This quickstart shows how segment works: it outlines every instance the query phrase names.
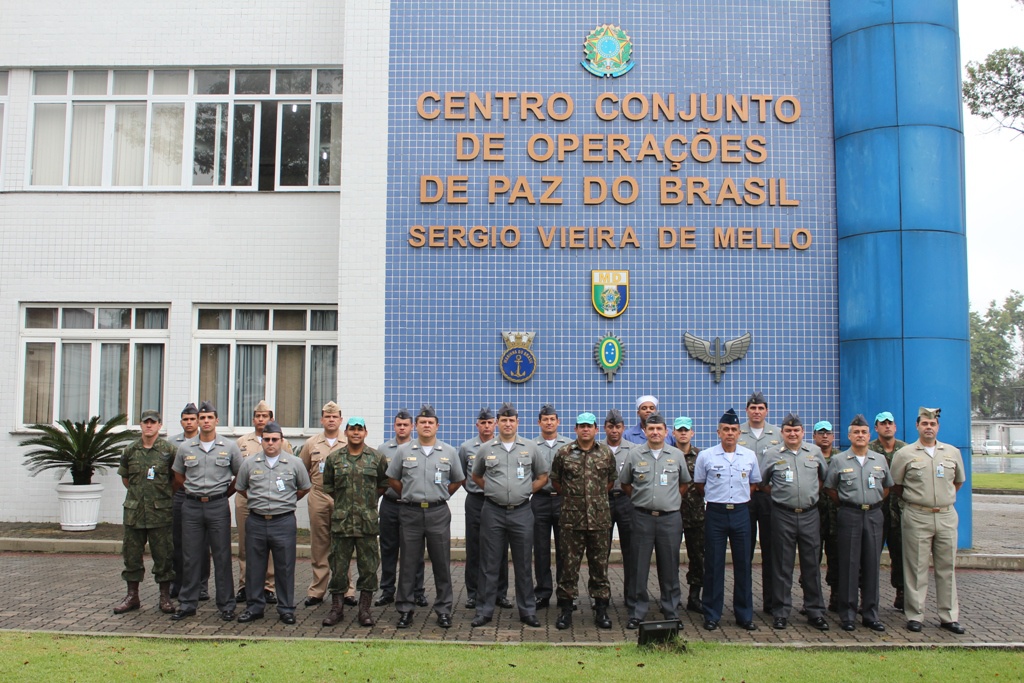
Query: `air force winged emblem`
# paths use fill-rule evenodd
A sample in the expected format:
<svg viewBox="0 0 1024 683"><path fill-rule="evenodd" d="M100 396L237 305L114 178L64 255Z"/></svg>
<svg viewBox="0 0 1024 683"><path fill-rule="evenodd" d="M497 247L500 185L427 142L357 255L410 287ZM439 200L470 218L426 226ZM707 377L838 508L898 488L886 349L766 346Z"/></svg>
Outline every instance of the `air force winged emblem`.
<svg viewBox="0 0 1024 683"><path fill-rule="evenodd" d="M683 338L685 348L692 358L710 364L709 371L715 374L714 382L719 383L724 372L726 364L742 359L746 354L752 341L752 335L748 332L737 338L722 343L720 337L716 337L713 342L702 339L685 332Z"/></svg>

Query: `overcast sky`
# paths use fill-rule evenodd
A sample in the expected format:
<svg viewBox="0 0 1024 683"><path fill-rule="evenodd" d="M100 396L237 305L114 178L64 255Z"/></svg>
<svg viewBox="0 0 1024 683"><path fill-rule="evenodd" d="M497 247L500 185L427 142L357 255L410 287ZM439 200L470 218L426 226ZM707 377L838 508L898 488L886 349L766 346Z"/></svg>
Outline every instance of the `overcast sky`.
<svg viewBox="0 0 1024 683"><path fill-rule="evenodd" d="M964 128L966 152L966 196L969 291L972 310L984 310L991 299L1002 302L1012 289L1024 291L1024 136L997 130L993 123L971 115L964 107ZM1024 47L1024 6L1010 0L959 0L961 53L961 62L981 61L993 50L1006 47Z"/></svg>

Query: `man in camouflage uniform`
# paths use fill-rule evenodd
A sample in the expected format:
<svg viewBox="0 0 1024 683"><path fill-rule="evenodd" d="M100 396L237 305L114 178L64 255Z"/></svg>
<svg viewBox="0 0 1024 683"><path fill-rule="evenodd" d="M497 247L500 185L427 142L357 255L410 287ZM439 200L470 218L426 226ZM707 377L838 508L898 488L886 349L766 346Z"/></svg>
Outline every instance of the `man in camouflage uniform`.
<svg viewBox="0 0 1024 683"><path fill-rule="evenodd" d="M904 607L904 581L902 517L901 499L897 496L890 496L883 506L884 521L883 526L883 541L888 549L891 566L891 585L897 590L893 606L902 611ZM876 414L874 426L878 437L867 445L869 450L883 455L891 469L894 454L908 444L895 438L897 427L891 412L886 411Z"/></svg>
<svg viewBox="0 0 1024 683"><path fill-rule="evenodd" d="M127 491L124 503L124 517L123 556L125 568L121 575L127 584L127 595L113 611L117 615L140 608L139 585L144 575L143 552L148 539L153 559L153 575L160 588L159 606L162 612L170 614L175 611L170 596L170 583L174 577L173 558L172 465L176 450L170 443L158 437L162 422L160 414L153 409L142 412L141 437L127 446L121 456L118 472Z"/></svg>
<svg viewBox="0 0 1024 683"><path fill-rule="evenodd" d="M589 575L588 592L594 604L596 626L603 629L610 629L612 625L608 612L610 597L610 583L608 577L608 560L610 543L611 515L608 493L617 477L615 457L607 446L596 442L597 420L594 414L585 411L577 417L575 431L578 439L559 449L552 462L550 477L553 487L563 497L560 522L564 562L556 593L560 610L556 625L559 630L571 628L573 604L577 596L580 565L584 551L587 557Z"/></svg>
<svg viewBox="0 0 1024 683"><path fill-rule="evenodd" d="M351 416L346 423L344 434L348 444L328 454L323 471L323 491L333 497L331 566L332 576L329 588L332 598L332 608L321 624L334 627L343 617L344 595L349 588L348 569L354 552L356 556L358 574L357 587L360 592L358 618L361 626L374 626L370 610L373 595L378 587L377 572L380 565L380 555L377 537L379 533L378 500L388 483L386 472L387 464L383 456L365 444L367 432L364 418Z"/></svg>
<svg viewBox="0 0 1024 683"><path fill-rule="evenodd" d="M688 565L686 580L689 587L686 609L698 613L703 613L701 601L701 591L703 586L704 564L704 530L705 510L703 492L693 486L688 488L686 494L682 496L681 514ZM699 449L691 444L693 420L688 417L676 417L673 432L677 446L684 454L689 474L692 479Z"/></svg>
<svg viewBox="0 0 1024 683"><path fill-rule="evenodd" d="M818 501L821 542L825 557L826 565L825 581L831 591L828 603L828 611L838 612L837 600L838 596L838 554L837 541L838 535L837 506L828 495L820 495ZM833 448L834 442L834 433L832 424L828 421L823 420L816 423L813 427L813 441L821 450L827 469L835 452Z"/></svg>

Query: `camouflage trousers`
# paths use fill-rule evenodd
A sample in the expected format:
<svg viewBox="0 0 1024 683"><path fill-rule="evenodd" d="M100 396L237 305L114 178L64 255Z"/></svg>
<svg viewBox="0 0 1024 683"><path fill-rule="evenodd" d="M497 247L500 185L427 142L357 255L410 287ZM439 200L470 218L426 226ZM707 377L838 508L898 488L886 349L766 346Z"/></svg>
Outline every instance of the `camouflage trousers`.
<svg viewBox="0 0 1024 683"><path fill-rule="evenodd" d="M686 576L686 583L692 587L703 587L705 538L703 522L700 526L688 527L683 528L688 565Z"/></svg>
<svg viewBox="0 0 1024 683"><path fill-rule="evenodd" d="M883 524L883 540L888 549L891 562L891 585L895 588L902 590L904 585L902 533L902 507L900 507L900 500L891 496L883 504L884 519Z"/></svg>
<svg viewBox="0 0 1024 683"><path fill-rule="evenodd" d="M350 537L332 533L332 541L330 558L331 578L329 585L329 593L338 595L346 593L350 587L349 568L354 553L356 557L358 576L356 587L358 591L376 591L378 587L378 578L377 573L380 566L380 554L377 536Z"/></svg>
<svg viewBox="0 0 1024 683"><path fill-rule="evenodd" d="M153 561L153 577L157 583L174 580L173 555L173 529L171 524L166 526L154 528L138 528L124 525L122 554L125 568L121 578L127 582L139 582L143 580L144 574L143 554L148 539Z"/></svg>
<svg viewBox="0 0 1024 683"><path fill-rule="evenodd" d="M577 598L581 560L586 553L589 574L588 589L589 595L595 599L610 600L610 584L608 576L608 559L611 541L608 529L592 530L575 530L562 527L561 532L561 546L563 554L562 576L557 587L556 595L559 600L571 600Z"/></svg>

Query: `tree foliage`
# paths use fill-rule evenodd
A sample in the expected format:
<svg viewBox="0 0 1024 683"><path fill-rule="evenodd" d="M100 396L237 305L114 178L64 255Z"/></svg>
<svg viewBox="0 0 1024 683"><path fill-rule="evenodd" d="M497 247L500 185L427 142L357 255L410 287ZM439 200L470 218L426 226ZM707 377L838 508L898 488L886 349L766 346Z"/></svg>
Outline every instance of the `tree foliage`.
<svg viewBox="0 0 1024 683"><path fill-rule="evenodd" d="M999 49L989 54L983 62L968 62L966 67L967 75L963 86L964 98L971 112L981 118L994 120L1000 126L1024 134L1024 51L1016 47Z"/></svg>
<svg viewBox="0 0 1024 683"><path fill-rule="evenodd" d="M987 311L982 314L972 311L970 317L972 409L975 415L985 418L1024 416L1024 309L1024 294L1013 290L1000 307L992 300Z"/></svg>

